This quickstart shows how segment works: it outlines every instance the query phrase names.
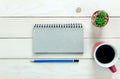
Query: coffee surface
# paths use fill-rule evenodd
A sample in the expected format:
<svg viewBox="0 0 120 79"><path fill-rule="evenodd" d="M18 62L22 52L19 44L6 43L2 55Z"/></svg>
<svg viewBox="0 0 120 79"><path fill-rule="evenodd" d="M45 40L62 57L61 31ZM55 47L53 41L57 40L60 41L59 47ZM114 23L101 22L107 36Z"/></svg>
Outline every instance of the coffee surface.
<svg viewBox="0 0 120 79"><path fill-rule="evenodd" d="M97 58L99 62L104 63L104 64L109 63L114 59L115 53L114 49L110 46L108 45L103 45L99 47L96 52L96 58Z"/></svg>

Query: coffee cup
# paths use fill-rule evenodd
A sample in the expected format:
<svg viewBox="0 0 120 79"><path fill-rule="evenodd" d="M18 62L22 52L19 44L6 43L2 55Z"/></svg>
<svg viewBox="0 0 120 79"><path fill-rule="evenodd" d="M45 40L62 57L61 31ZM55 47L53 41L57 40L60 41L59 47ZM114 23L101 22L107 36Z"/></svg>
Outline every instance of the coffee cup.
<svg viewBox="0 0 120 79"><path fill-rule="evenodd" d="M93 56L95 61L99 66L107 68L109 68L114 74L117 70L115 66L115 62L116 63L119 57L119 55L114 46L111 45L104 42L97 42L93 47Z"/></svg>

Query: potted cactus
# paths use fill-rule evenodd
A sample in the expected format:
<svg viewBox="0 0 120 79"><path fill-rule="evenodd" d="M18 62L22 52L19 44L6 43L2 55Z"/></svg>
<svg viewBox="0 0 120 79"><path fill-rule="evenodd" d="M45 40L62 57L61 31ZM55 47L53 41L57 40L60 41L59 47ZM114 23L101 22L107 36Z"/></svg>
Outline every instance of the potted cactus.
<svg viewBox="0 0 120 79"><path fill-rule="evenodd" d="M97 27L104 27L108 22L109 21L109 17L107 13L103 10L99 10L94 13L93 14L91 18L92 24Z"/></svg>

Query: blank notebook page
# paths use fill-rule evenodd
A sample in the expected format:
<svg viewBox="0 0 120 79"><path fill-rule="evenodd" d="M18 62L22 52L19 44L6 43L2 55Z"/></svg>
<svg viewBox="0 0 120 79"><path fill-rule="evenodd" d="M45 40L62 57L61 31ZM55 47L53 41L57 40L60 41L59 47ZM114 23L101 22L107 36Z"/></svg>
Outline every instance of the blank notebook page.
<svg viewBox="0 0 120 79"><path fill-rule="evenodd" d="M74 53L83 53L83 28L82 24L78 23L74 24L35 24L35 25L33 29L33 52L36 53L59 53L57 54L64 53L69 53L67 54Z"/></svg>

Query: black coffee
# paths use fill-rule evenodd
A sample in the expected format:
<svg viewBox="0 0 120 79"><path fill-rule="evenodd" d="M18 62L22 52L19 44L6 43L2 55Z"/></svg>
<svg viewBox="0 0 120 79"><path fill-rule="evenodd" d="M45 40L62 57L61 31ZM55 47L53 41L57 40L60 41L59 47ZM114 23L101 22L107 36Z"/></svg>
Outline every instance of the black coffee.
<svg viewBox="0 0 120 79"><path fill-rule="evenodd" d="M99 62L104 63L104 64L109 63L114 59L115 53L114 49L110 46L108 45L103 45L99 47L96 52L96 58L97 58Z"/></svg>

